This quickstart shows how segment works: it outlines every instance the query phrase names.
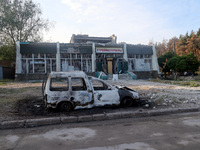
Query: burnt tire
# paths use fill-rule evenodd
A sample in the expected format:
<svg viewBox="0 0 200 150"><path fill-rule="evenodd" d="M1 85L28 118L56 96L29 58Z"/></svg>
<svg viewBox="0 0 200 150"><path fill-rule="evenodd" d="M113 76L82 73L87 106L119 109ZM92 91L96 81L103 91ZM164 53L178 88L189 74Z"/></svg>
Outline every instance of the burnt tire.
<svg viewBox="0 0 200 150"><path fill-rule="evenodd" d="M72 104L69 102L61 102L63 103L59 104L59 107L60 111L64 112L68 112L68 111L72 110Z"/></svg>
<svg viewBox="0 0 200 150"><path fill-rule="evenodd" d="M125 97L127 98L122 99L121 104L123 107L131 107L133 104L133 99L129 97Z"/></svg>

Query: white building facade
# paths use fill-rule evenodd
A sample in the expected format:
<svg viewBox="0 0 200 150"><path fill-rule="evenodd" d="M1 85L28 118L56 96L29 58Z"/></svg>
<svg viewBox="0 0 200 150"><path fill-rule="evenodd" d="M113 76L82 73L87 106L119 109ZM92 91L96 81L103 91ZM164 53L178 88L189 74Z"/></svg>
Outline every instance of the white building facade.
<svg viewBox="0 0 200 150"><path fill-rule="evenodd" d="M76 71L80 70L90 74L101 71L105 72L107 74L115 74L126 73L129 71L134 72L140 79L140 76L144 76L144 74L148 74L147 77L141 77L142 78L147 78L157 76L159 71L156 53L154 46L125 44L127 43L117 44L116 41L117 37L100 38L102 37L78 37L77 40L75 35L73 35L70 43L45 43L17 42L16 57L16 71L15 75L17 80L34 80L41 79L44 75L49 73L53 71Z"/></svg>

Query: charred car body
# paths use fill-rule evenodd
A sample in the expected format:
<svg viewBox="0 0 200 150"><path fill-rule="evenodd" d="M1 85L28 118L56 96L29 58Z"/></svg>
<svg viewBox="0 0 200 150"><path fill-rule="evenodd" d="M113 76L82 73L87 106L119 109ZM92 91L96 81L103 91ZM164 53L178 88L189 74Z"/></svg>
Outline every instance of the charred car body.
<svg viewBox="0 0 200 150"><path fill-rule="evenodd" d="M117 105L130 106L137 100L139 100L139 96L137 92L133 90L126 87L118 86L113 86L106 82L100 79L94 77L88 76L82 71L75 71L71 72L54 72L50 73L47 79L43 84L42 90L43 92L43 99L45 103L46 108L58 108L62 111L69 111L73 109L90 108L98 106L113 105Z"/></svg>

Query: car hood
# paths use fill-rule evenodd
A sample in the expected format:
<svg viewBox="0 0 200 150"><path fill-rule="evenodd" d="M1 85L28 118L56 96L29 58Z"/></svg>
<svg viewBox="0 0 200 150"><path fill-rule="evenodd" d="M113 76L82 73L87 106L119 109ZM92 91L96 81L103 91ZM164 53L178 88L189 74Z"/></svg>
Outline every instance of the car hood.
<svg viewBox="0 0 200 150"><path fill-rule="evenodd" d="M115 87L119 90L119 92L120 96L124 97L125 96L130 96L134 99L140 99L139 96L138 92L135 91L125 86L116 85Z"/></svg>
<svg viewBox="0 0 200 150"><path fill-rule="evenodd" d="M121 89L130 91L137 92L125 86L117 85L114 86L118 89Z"/></svg>

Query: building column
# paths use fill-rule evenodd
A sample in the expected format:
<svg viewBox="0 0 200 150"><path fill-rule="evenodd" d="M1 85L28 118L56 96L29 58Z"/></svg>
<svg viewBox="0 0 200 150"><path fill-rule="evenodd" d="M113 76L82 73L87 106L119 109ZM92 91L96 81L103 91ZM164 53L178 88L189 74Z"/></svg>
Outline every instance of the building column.
<svg viewBox="0 0 200 150"><path fill-rule="evenodd" d="M59 42L57 42L56 51L57 49L56 58L56 71L61 71L60 68L60 46Z"/></svg>
<svg viewBox="0 0 200 150"><path fill-rule="evenodd" d="M154 44L152 47L153 52L152 61L152 67L153 71L157 71L158 73L159 74L160 74L158 64L157 56L155 46Z"/></svg>
<svg viewBox="0 0 200 150"><path fill-rule="evenodd" d="M22 70L22 63L21 59L20 46L20 41L17 41L16 44L16 72L15 70L16 74L21 74Z"/></svg>
<svg viewBox="0 0 200 150"><path fill-rule="evenodd" d="M124 45L124 49L123 47L124 51L123 57L125 61L128 61L127 50L127 46L125 42Z"/></svg>
<svg viewBox="0 0 200 150"><path fill-rule="evenodd" d="M95 72L96 70L96 54L95 43L92 43L92 72Z"/></svg>

